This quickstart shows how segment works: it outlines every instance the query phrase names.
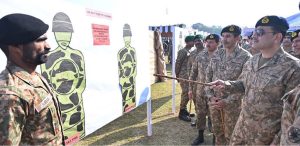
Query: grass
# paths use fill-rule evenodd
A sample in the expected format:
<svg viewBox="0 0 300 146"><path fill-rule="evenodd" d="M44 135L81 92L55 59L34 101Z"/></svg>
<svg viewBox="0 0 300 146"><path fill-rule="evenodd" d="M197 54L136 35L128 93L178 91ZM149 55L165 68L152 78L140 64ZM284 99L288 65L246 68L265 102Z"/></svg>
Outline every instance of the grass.
<svg viewBox="0 0 300 146"><path fill-rule="evenodd" d="M152 104L152 127L153 131L152 136L147 136L147 114L146 116L147 105L143 104L132 111L122 116L101 128L89 135L75 145L144 145L190 145L192 141L196 138L198 133L196 128L191 126L189 122L185 122L178 119L178 112L180 100L180 96L181 90L179 84L176 84L176 112L174 115L172 112L172 99L171 95L172 85L172 80L167 80L166 82L162 82L156 83L151 86ZM205 143L203 144L209 145L211 144L212 134L206 131L205 134ZM167 65L168 74L170 74L170 65Z"/></svg>

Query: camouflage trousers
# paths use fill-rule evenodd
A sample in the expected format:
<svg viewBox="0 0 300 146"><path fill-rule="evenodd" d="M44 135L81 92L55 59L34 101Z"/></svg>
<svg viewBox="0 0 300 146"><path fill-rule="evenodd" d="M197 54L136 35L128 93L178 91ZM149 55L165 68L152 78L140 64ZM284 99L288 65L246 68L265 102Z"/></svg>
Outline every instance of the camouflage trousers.
<svg viewBox="0 0 300 146"><path fill-rule="evenodd" d="M182 88L181 96L180 109L186 109L187 107L187 105L189 101L188 93L189 89L189 84L186 82L180 82L181 90Z"/></svg>
<svg viewBox="0 0 300 146"><path fill-rule="evenodd" d="M240 107L241 103L241 102L236 101L234 102L227 103L225 107L221 110L209 107L212 123L212 130L215 136L215 144L218 145L228 145L236 123L239 117L239 116L241 109Z"/></svg>
<svg viewBox="0 0 300 146"><path fill-rule="evenodd" d="M195 107L197 118L196 123L197 129L201 130L205 130L206 126L206 116L209 116L209 112L208 108L207 99L205 96L199 95L197 97L196 95L195 102Z"/></svg>
<svg viewBox="0 0 300 146"><path fill-rule="evenodd" d="M278 134L278 131L280 131L280 125L276 126L275 124L273 125L268 125L264 123L262 123L253 118L249 119L245 113L244 115L242 111L237 122L234 130L231 137L230 144L231 145L270 145L274 139L276 134ZM269 119L273 121L279 120L280 122L280 119ZM269 127L272 126L272 128L266 128Z"/></svg>

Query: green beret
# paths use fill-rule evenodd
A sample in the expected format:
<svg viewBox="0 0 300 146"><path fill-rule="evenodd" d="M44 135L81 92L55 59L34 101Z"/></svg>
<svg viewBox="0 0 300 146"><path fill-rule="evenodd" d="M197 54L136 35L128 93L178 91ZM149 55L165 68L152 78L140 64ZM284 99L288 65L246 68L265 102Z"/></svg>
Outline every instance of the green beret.
<svg viewBox="0 0 300 146"><path fill-rule="evenodd" d="M203 40L203 36L199 34L197 35L195 35L194 40L198 39Z"/></svg>
<svg viewBox="0 0 300 146"><path fill-rule="evenodd" d="M292 41L296 38L298 37L300 30L300 29L297 30L291 33L291 41Z"/></svg>
<svg viewBox="0 0 300 146"><path fill-rule="evenodd" d="M256 25L255 26L256 29L258 26L271 26L278 30L282 31L280 32L285 32L289 29L289 25L286 20L287 19L280 17L276 16L272 15L274 16L267 16L263 17L257 21Z"/></svg>
<svg viewBox="0 0 300 146"><path fill-rule="evenodd" d="M10 14L5 16L0 19L0 44L9 45L25 44L33 41L40 37L42 35L46 33L49 27L47 24L46 24L41 20L35 17L29 15L17 13L13 13L15 14Z"/></svg>
<svg viewBox="0 0 300 146"><path fill-rule="evenodd" d="M206 36L205 41L210 40L214 40L218 43L220 40L220 39L219 35L215 34L208 34L210 35Z"/></svg>
<svg viewBox="0 0 300 146"><path fill-rule="evenodd" d="M221 34L221 35L225 32L231 33L239 35L241 34L241 28L239 26L235 25L228 25L230 26L226 26L226 27L222 29Z"/></svg>
<svg viewBox="0 0 300 146"><path fill-rule="evenodd" d="M194 38L195 36L190 35L185 37L185 42L189 42L194 41Z"/></svg>
<svg viewBox="0 0 300 146"><path fill-rule="evenodd" d="M287 32L285 36L287 36L291 37L292 36L292 32L288 31L290 32Z"/></svg>

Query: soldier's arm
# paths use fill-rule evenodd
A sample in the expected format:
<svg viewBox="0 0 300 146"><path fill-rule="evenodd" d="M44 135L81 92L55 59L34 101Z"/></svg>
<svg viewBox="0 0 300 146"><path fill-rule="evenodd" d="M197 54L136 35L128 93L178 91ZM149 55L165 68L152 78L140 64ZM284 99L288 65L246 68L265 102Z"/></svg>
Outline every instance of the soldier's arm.
<svg viewBox="0 0 300 146"><path fill-rule="evenodd" d="M285 93L289 92L290 91L296 87L296 86L300 84L300 65L298 64L294 67L292 67L292 68L289 72L287 76L287 79L285 83L286 87Z"/></svg>
<svg viewBox="0 0 300 146"><path fill-rule="evenodd" d="M289 126L286 132L287 135L284 137L288 138L283 140L286 140L286 144L291 145L299 145L300 143L300 93L299 88L296 95L295 93L293 97L292 107L290 108L294 108L292 110L294 113L294 120L291 126ZM283 118L282 120L284 120Z"/></svg>
<svg viewBox="0 0 300 146"><path fill-rule="evenodd" d="M184 50L180 50L179 52L178 50L178 53L175 64L175 71L176 77L179 77L179 75L181 67L182 64L186 55L185 56L185 52L182 51Z"/></svg>
<svg viewBox="0 0 300 146"><path fill-rule="evenodd" d="M20 98L14 95L0 94L0 145L19 145L21 140L22 132L24 125L25 122L26 124L25 114L26 110L23 102Z"/></svg>

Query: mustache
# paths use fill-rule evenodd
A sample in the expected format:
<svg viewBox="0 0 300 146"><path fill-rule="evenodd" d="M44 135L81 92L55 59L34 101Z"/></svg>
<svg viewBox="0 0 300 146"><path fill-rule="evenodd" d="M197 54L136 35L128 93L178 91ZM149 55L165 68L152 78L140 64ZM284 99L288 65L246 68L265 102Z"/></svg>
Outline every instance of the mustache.
<svg viewBox="0 0 300 146"><path fill-rule="evenodd" d="M37 59L38 59L42 62L46 62L48 57L48 53L49 53L51 48L45 48L43 52L38 55Z"/></svg>

